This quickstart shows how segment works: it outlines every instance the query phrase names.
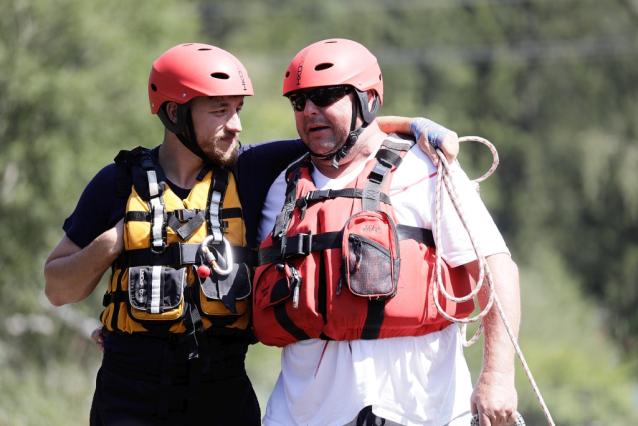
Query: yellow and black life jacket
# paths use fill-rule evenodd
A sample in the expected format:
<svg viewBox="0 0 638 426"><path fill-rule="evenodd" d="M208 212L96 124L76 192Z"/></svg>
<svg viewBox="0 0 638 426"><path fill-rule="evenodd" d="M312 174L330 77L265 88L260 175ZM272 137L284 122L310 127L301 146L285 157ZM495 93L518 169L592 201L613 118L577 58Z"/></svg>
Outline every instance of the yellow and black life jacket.
<svg viewBox="0 0 638 426"><path fill-rule="evenodd" d="M210 334L251 336L250 317L250 296L252 289L249 266L256 264L256 253L246 246L245 229L235 176L227 167L207 165L201 171L187 199L180 199L171 189L159 164L147 149L138 147L131 151L121 151L115 159L117 174L118 196L128 196L124 226L125 250L113 265L101 320L107 332L114 332L167 337L173 334L193 335L205 329ZM212 271L208 277L202 278L197 274L197 267L206 263L202 241L212 235L208 248L215 256L222 269L231 269L226 276ZM225 262L227 255L223 238L230 243L233 260L232 269Z"/></svg>

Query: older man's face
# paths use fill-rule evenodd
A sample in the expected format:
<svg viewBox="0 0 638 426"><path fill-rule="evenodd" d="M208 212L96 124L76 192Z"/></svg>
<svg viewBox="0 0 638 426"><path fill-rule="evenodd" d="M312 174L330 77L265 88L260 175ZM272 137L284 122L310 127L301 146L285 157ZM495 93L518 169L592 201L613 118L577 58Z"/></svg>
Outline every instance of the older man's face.
<svg viewBox="0 0 638 426"><path fill-rule="evenodd" d="M338 150L345 142L349 134L352 116L352 105L355 94L351 93L324 107L318 107L309 99L306 100L306 104L303 111L295 111L296 126L299 134L304 143L309 147L312 152L323 155L332 153Z"/></svg>

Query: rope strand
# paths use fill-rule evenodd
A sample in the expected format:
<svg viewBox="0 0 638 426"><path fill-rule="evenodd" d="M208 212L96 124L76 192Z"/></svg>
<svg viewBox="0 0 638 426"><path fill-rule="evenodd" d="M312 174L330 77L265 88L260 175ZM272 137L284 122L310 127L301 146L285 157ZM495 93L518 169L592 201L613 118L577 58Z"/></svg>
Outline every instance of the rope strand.
<svg viewBox="0 0 638 426"><path fill-rule="evenodd" d="M436 269L434 287L434 299L437 309L442 316L450 321L462 324L463 346L468 347L474 344L481 336L483 329L482 319L486 316L494 304L498 310L508 334L514 346L516 352L550 426L556 426L528 366L515 336L508 322L495 291L491 272L486 260L477 244L463 212L462 204L459 198L449 169L449 165L443 153L437 149L439 160L435 196L435 225L437 234L436 246L441 248L441 218L442 184L444 183L451 200L468 234L479 264L479 276L475 289L465 296L456 297L447 293L441 276L442 264L441 250L436 250ZM441 307L439 301L439 289L446 299L459 303L472 299L476 296L485 283L489 294L488 302L482 311L477 316L459 319L449 316ZM499 163L498 153L492 144L484 138L470 136L461 138L458 142L475 141L485 144L491 150L494 160L490 169L481 177L472 181L477 184L477 192L480 191L478 184L488 178L495 170ZM467 341L466 334L467 324L476 322L481 320L481 324L471 340ZM522 417L517 413L517 424L524 424ZM476 422L471 424L478 424L478 418Z"/></svg>

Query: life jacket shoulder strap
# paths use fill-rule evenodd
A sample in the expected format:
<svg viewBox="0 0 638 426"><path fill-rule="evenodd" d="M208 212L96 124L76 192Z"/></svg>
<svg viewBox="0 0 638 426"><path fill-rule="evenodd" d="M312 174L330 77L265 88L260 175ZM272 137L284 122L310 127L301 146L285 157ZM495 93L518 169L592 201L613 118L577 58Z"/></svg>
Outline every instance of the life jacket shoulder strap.
<svg viewBox="0 0 638 426"><path fill-rule="evenodd" d="M414 145L415 141L411 139L405 139L388 136L380 148L375 155L377 161L370 173L362 194L362 210L378 210L381 197L381 190L392 168L396 168L402 163L402 158L407 152Z"/></svg>
<svg viewBox="0 0 638 426"><path fill-rule="evenodd" d="M116 175L117 197L124 198L128 198L131 192L128 179L131 174L131 169L133 165L139 164L140 155L150 152L150 150L141 146L138 146L131 150L121 150L114 159L116 166Z"/></svg>
<svg viewBox="0 0 638 426"><path fill-rule="evenodd" d="M310 153L306 153L301 157L293 162L287 169L285 174L287 184L285 201L281 212L276 217L275 224L271 235L274 240L279 239L285 235L288 229L290 222L297 200L297 186L302 174L301 168L307 168L311 174L313 166L310 160Z"/></svg>

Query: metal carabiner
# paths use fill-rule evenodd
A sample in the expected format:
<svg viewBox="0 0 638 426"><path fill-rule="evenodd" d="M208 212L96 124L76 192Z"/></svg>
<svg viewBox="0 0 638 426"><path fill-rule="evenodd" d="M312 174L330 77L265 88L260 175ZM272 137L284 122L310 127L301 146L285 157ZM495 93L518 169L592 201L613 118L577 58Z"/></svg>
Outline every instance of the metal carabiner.
<svg viewBox="0 0 638 426"><path fill-rule="evenodd" d="M210 264L213 270L219 275L229 275L232 271L233 267L233 263L232 248L228 240L224 237L222 237L222 241L225 246L225 251L226 253L225 260L227 264L227 269L221 269L218 264L214 254L211 251L208 246L209 241L214 239L214 235L209 235L202 241L201 246L202 249L205 254L206 262Z"/></svg>

